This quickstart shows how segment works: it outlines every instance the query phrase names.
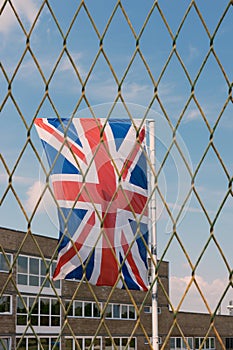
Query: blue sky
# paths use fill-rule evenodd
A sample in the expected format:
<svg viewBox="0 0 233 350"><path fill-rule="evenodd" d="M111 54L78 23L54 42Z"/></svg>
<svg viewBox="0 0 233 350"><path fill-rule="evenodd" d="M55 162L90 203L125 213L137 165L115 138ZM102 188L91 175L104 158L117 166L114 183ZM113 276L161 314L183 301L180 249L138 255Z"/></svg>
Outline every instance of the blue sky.
<svg viewBox="0 0 233 350"><path fill-rule="evenodd" d="M157 154L157 167L161 164L172 141L172 133L166 118L167 114L173 127L177 126L177 143L182 146L191 169L194 173L208 146L211 130L215 128L213 144L225 166L225 171L211 146L195 177L195 189L208 214L210 221L214 219L227 193L233 169L232 154L232 103L228 101L229 86L232 82L232 68L233 54L231 45L233 25L233 9L231 5L219 26L219 21L228 6L228 1L220 0L195 1L197 8L208 29L208 34L193 5L182 27L182 19L191 2L182 0L172 1L158 1L159 7L155 7L145 27L143 25L153 5L153 1L122 1L124 11L118 6L106 32L106 26L116 6L116 1L85 1L86 8L95 22L95 30L83 6L66 39L66 44L70 57L64 52L61 57L64 40L47 6L43 8L30 36L30 51L26 51L26 38L9 5L4 6L0 27L1 43L0 49L2 68L0 75L1 126L1 152L8 169L12 172L22 150L26 146L14 172L13 181L15 191L29 216L37 200L43 178L38 161L32 148L27 142L27 130L24 125L31 127L34 116L56 116L50 100L61 116L68 117L75 111L76 116L88 115L87 105L82 96L82 82L85 86L85 94L88 102L101 117L108 112L117 96L118 84L106 61L110 61L119 83L124 77L121 92L130 109L140 116L152 101L154 92L154 82L158 82L158 95L163 107L163 111L157 99L151 104L152 116L156 120ZM193 193L177 226L177 232L194 266L209 237L210 225L197 198ZM212 240L196 271L205 295L213 311L228 282L228 270ZM178 152L174 150L166 161L159 179L160 188L171 211L177 214L190 187L190 177ZM178 303L190 276L190 267L175 238L164 257L170 262L171 288L174 304ZM232 269L232 195L228 195L214 227L214 235ZM27 230L27 222L11 190L4 197L0 214L1 226ZM32 230L37 233L57 236L57 228L53 222L57 217L48 193L45 200L46 208L41 204L32 221ZM79 6L79 1L53 1L48 1L65 37L73 17ZM38 0L14 0L13 4L18 13L26 32L30 31L42 2ZM157 197L159 216L157 225L159 257L161 256L171 236L169 216ZM190 299L194 310L205 310L195 291L191 290L183 307L190 309ZM8 181L6 167L0 162L0 174L1 196L5 193ZM32 142L41 156L42 148L33 126L30 133ZM231 287L224 299L222 311L226 313L226 305L233 296ZM191 85L196 81L194 88L194 99L184 108L190 97ZM12 81L11 88L13 98L7 97L8 81ZM49 82L49 100L45 95L45 80ZM213 52L209 53L210 39L216 31L213 42ZM209 52L208 59L198 78L198 73ZM136 35L139 39L140 52L136 52ZM31 54L35 55L37 63L43 73L42 77ZM171 55L177 31L176 52ZM116 113L125 113L120 102ZM101 37L105 54L99 51ZM184 71L178 57L182 62L188 75ZM78 76L75 72L72 63L77 68ZM144 63L151 69L149 74ZM125 14L133 28L128 25ZM177 124L182 114L181 123ZM165 71L161 74L168 61ZM161 12L166 20L165 24Z"/></svg>

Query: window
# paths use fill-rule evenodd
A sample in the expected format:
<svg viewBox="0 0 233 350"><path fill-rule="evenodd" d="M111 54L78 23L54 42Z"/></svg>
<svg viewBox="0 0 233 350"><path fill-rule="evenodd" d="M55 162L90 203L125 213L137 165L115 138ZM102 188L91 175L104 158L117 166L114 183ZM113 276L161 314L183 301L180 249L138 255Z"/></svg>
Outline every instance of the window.
<svg viewBox="0 0 233 350"><path fill-rule="evenodd" d="M129 320L130 319L134 320L136 319L136 315L134 306L133 305L121 304L108 304L106 308L105 314L105 318L110 319L125 319Z"/></svg>
<svg viewBox="0 0 233 350"><path fill-rule="evenodd" d="M158 344L162 344L162 337L158 337ZM147 338L144 338L144 344L148 344L147 345L149 344ZM150 344L152 344L152 337L150 337Z"/></svg>
<svg viewBox="0 0 233 350"><path fill-rule="evenodd" d="M81 302L74 302L74 316L79 317L83 317L83 303ZM73 316L73 314L71 311L71 316ZM71 310L72 312L72 307Z"/></svg>
<svg viewBox="0 0 233 350"><path fill-rule="evenodd" d="M51 265L50 260L46 259L45 261L41 258L25 256L20 254L17 260L17 282L19 285L35 287L39 287L43 284L47 288L51 288L51 284L50 280L47 275L47 272L49 272L49 277L52 276L55 269L56 264L54 261ZM60 289L60 281L55 281L57 282L53 282L56 288Z"/></svg>
<svg viewBox="0 0 233 350"><path fill-rule="evenodd" d="M87 337L79 337L81 338L76 338L75 340L72 338L66 338L65 341L65 350L74 350L78 349L76 343L78 343L81 350L91 349L92 350L97 350L102 349L102 339L98 337L94 339L95 338ZM92 347L91 345L92 343Z"/></svg>
<svg viewBox="0 0 233 350"><path fill-rule="evenodd" d="M195 349L198 349L202 346L202 350L203 349L215 349L215 339L214 337L210 337L206 338L203 347L202 344L204 340L203 336L201 339L201 337L197 337L196 339L195 337Z"/></svg>
<svg viewBox="0 0 233 350"><path fill-rule="evenodd" d="M171 337L170 340L170 349L173 350L180 350L189 349L187 348L193 349L193 338L191 337L186 337L185 340L181 337ZM187 345L188 343L188 347Z"/></svg>
<svg viewBox="0 0 233 350"><path fill-rule="evenodd" d="M4 337L0 337L0 350L11 350L11 338Z"/></svg>
<svg viewBox="0 0 233 350"><path fill-rule="evenodd" d="M121 310L121 317L122 319L125 318L127 319L128 317L128 309L127 305L122 305Z"/></svg>
<svg viewBox="0 0 233 350"><path fill-rule="evenodd" d="M94 318L100 318L102 306L102 303L97 304L96 302L90 301L73 301L71 305L71 301L66 301L66 305L67 315L69 317ZM111 303L107 305L105 312L105 318L110 319L135 320L136 316L135 309L133 305Z"/></svg>
<svg viewBox="0 0 233 350"><path fill-rule="evenodd" d="M100 309L98 309L102 307L102 305L100 302L99 305L97 303L89 301L73 301L72 304L69 303L71 303L70 301L66 301L66 305L67 315L69 317L98 318L100 317Z"/></svg>
<svg viewBox="0 0 233 350"><path fill-rule="evenodd" d="M152 307L150 306L145 306L144 308L144 312L147 313L151 313L152 311Z"/></svg>
<svg viewBox="0 0 233 350"><path fill-rule="evenodd" d="M144 312L147 313L152 313L152 307L150 306L145 306L144 308ZM157 309L157 313L160 314L161 314L162 310L161 311L161 307L158 307Z"/></svg>
<svg viewBox="0 0 233 350"><path fill-rule="evenodd" d="M90 302L84 302L84 317L93 317L92 308L92 303Z"/></svg>
<svg viewBox="0 0 233 350"><path fill-rule="evenodd" d="M117 348L119 350L127 349L128 350L135 350L136 348L136 338L132 338L129 342L129 338L121 337L115 337L113 338L105 338L105 350L112 350ZM128 347L127 345L128 343Z"/></svg>
<svg viewBox="0 0 233 350"><path fill-rule="evenodd" d="M233 349L233 337L229 337L225 338L225 343L226 349Z"/></svg>
<svg viewBox="0 0 233 350"><path fill-rule="evenodd" d="M44 350L60 350L60 341L55 337L39 337L39 341L38 342L38 338L32 337L24 337L23 339L19 338L16 338L16 342L17 348L19 350L29 350L33 349L34 350L38 350L42 349L42 345Z"/></svg>
<svg viewBox="0 0 233 350"><path fill-rule="evenodd" d="M120 318L120 305L118 304L114 304L112 305L113 307L113 318Z"/></svg>
<svg viewBox="0 0 233 350"><path fill-rule="evenodd" d="M53 298L45 298L41 297L36 299L35 297L24 296L22 297L17 297L17 326L23 326L27 324L28 320L30 320L30 323L34 326L59 327L60 325L61 314L60 309L60 305L58 300ZM30 315L27 314L30 313Z"/></svg>
<svg viewBox="0 0 233 350"><path fill-rule="evenodd" d="M0 314L10 314L12 313L11 309L12 301L12 297L9 295L2 295L4 296L0 297Z"/></svg>
<svg viewBox="0 0 233 350"><path fill-rule="evenodd" d="M11 266L12 262L12 254L5 253L7 254L4 255L1 251L0 254L0 272L9 272L9 263Z"/></svg>
<svg viewBox="0 0 233 350"><path fill-rule="evenodd" d="M105 317L108 318L112 318L113 317L112 314L112 304L108 304L105 311Z"/></svg>

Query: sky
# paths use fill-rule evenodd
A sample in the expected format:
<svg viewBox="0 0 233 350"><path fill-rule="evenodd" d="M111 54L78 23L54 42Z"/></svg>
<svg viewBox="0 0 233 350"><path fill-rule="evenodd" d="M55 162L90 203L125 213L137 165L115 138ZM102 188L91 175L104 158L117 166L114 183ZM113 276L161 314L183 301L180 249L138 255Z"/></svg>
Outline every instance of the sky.
<svg viewBox="0 0 233 350"><path fill-rule="evenodd" d="M233 63L232 41L233 21L233 7L225 0L196 1L182 22L191 2L182 0L172 1L158 1L158 6L153 7L154 1L121 1L122 6L116 6L116 1L85 1L85 6L81 7L71 28L71 23L80 5L79 1L50 1L41 8L42 0L13 0L12 4L19 16L22 26L18 22L8 2L1 0L2 16L0 24L1 45L0 49L1 63L0 77L1 133L0 193L2 200L0 214L0 226L27 231L27 222L13 191L8 188L8 173L13 172L12 181L14 190L29 218L39 198L45 179L34 149L42 156L42 148L32 122L34 117L55 117L56 113L64 117L85 117L89 115L88 103L98 116L105 118L117 97L119 84L122 80L121 93L129 109L135 118L141 118L150 105L149 117L156 121L156 167L159 171L158 181L160 190L170 211L177 216L189 192L191 184L190 174L176 147L165 157L173 139L172 127L176 127L176 141L181 148L191 173L195 175L194 188L177 223L177 233L194 266L197 262L196 274L199 285L213 312L224 294L220 312L227 313L227 305L233 297L232 288L227 289L229 273L224 257L232 270L232 193L228 192L233 169L232 154L233 140L232 103L229 99L229 88L232 83ZM191 277L190 265L176 237L169 243L172 236L172 225L166 207L157 192L157 232L158 256L170 262L170 290L173 303L177 307ZM50 195L46 193L31 222L32 232L58 237L58 231L55 207ZM207 311L194 284L189 291L180 310ZM119 99L112 116L124 117L126 113ZM210 236L210 221L214 222L214 236L203 255L201 253ZM25 33L31 33L28 48ZM154 99L155 84L157 84L158 99ZM214 129L212 144L208 147L211 134ZM85 87L85 100L82 94L82 83ZM28 137L27 128L30 128L30 144ZM104 52L98 51L102 42ZM190 98L192 84L194 98ZM10 84L12 95L7 95ZM67 51L63 51L65 38ZM44 93L48 83L48 96ZM209 50L213 36L212 52Z"/></svg>

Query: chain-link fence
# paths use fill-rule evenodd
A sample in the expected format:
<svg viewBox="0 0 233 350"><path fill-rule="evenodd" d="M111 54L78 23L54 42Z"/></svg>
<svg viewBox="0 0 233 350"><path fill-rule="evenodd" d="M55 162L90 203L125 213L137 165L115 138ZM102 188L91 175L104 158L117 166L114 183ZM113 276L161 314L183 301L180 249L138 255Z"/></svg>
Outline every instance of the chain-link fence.
<svg viewBox="0 0 233 350"><path fill-rule="evenodd" d="M16 1L4 0L1 5L1 168L1 227L1 271L0 313L4 314L0 331L0 349L141 349L152 348L151 297L158 285L158 339L162 349L205 348L233 348L233 319L222 316L232 309L232 156L232 28L232 1L135 1L67 1L38 0ZM157 250L148 243L146 250L153 270L148 292L133 292L126 284L124 291L113 288L94 287L88 282L86 270L80 283L55 282L51 279L58 247L56 238L59 230L55 211L60 206L49 182L54 165L48 168L34 125L35 120L42 117L58 118L66 135L73 120L80 117L105 118L104 126L99 130L102 136L108 122L115 118L128 118L134 126L138 139L143 123L155 120L155 166L150 153L145 155L152 185L147 204L155 209ZM65 138L60 151L67 145L75 159L74 151ZM71 121L66 128L61 119L65 117ZM66 234L69 219L63 216ZM126 254L127 259L135 242L133 241ZM114 165L120 179L124 174ZM127 203L134 215L134 209L126 197ZM118 262L119 272L125 262ZM84 188L87 172L83 174Z"/></svg>

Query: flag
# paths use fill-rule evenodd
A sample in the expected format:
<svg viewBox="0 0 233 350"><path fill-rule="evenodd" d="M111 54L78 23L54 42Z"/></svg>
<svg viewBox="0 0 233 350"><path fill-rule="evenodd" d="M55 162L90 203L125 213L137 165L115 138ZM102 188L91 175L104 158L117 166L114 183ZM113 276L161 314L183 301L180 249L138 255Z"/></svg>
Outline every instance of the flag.
<svg viewBox="0 0 233 350"><path fill-rule="evenodd" d="M100 286L112 286L140 290L147 290L147 274L148 212L147 205L148 195L145 125L141 125L139 120L135 120L134 125L129 119L111 119L107 121L103 119L77 118L71 120L67 118L37 118L34 123L42 143L49 163L54 194L58 204L59 230L59 244L57 265L53 276L54 280L61 279L72 279L81 280L85 273L85 279L92 284Z"/></svg>

